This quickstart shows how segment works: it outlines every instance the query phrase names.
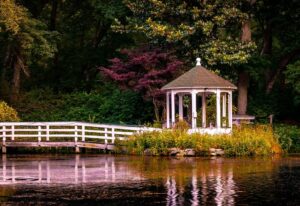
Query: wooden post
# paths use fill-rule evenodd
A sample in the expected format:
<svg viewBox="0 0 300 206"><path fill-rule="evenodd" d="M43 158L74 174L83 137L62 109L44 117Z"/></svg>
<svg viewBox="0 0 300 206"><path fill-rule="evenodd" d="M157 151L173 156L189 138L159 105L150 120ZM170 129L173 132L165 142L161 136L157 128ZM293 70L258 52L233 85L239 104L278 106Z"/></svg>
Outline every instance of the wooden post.
<svg viewBox="0 0 300 206"><path fill-rule="evenodd" d="M232 128L232 92L231 90L228 94L228 124L229 128Z"/></svg>
<svg viewBox="0 0 300 206"><path fill-rule="evenodd" d="M85 127L86 126L82 125L82 140L84 143L85 139Z"/></svg>
<svg viewBox="0 0 300 206"><path fill-rule="evenodd" d="M172 90L171 95L171 114L172 128L175 124L175 94Z"/></svg>
<svg viewBox="0 0 300 206"><path fill-rule="evenodd" d="M41 139L41 126L38 126L38 142L40 145Z"/></svg>
<svg viewBox="0 0 300 206"><path fill-rule="evenodd" d="M202 94L202 127L205 128L206 128L206 94L204 91Z"/></svg>
<svg viewBox="0 0 300 206"><path fill-rule="evenodd" d="M112 127L112 144L114 144L115 136L115 129L116 128Z"/></svg>
<svg viewBox="0 0 300 206"><path fill-rule="evenodd" d="M78 140L78 126L76 125L74 129L75 129L74 134L74 139L75 149L75 153L80 153L80 149L77 144Z"/></svg>
<svg viewBox="0 0 300 206"><path fill-rule="evenodd" d="M11 127L11 141L14 141L15 139L15 129L13 124Z"/></svg>
<svg viewBox="0 0 300 206"><path fill-rule="evenodd" d="M107 139L108 135L107 132L107 128L104 129L105 135L104 133L105 139L105 144L108 144L108 140Z"/></svg>
<svg viewBox="0 0 300 206"><path fill-rule="evenodd" d="M46 124L46 141L49 141L49 137L50 139L49 135L50 137L49 132L50 134L49 129L50 129L48 124L47 126Z"/></svg>
<svg viewBox="0 0 300 206"><path fill-rule="evenodd" d="M220 105L221 107L220 102L220 91L221 90L217 89L216 98L216 127L219 128L221 127L221 116Z"/></svg>
<svg viewBox="0 0 300 206"><path fill-rule="evenodd" d="M6 126L3 126L2 129L3 132L2 133L3 144L2 145L2 153L5 154L6 154L7 150L6 149Z"/></svg>
<svg viewBox="0 0 300 206"><path fill-rule="evenodd" d="M76 125L74 129L75 129L74 135L75 133L74 142L75 140L75 145L77 145L78 139L78 126Z"/></svg>
<svg viewBox="0 0 300 206"><path fill-rule="evenodd" d="M167 109L166 114L166 127L169 128L170 128L170 107L169 96L169 92L167 92L166 97L166 111Z"/></svg>
<svg viewBox="0 0 300 206"><path fill-rule="evenodd" d="M182 122L183 118L183 95L181 94L177 97L179 97L179 120L181 120Z"/></svg>
<svg viewBox="0 0 300 206"><path fill-rule="evenodd" d="M196 101L197 94L194 90L192 93L192 128L196 128L197 126L197 99Z"/></svg>

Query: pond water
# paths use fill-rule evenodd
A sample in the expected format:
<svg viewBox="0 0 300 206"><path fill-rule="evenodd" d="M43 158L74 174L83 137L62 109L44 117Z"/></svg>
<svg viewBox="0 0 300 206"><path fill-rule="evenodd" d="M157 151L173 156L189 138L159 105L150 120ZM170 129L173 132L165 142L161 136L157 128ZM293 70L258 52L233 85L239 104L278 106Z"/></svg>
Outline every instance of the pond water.
<svg viewBox="0 0 300 206"><path fill-rule="evenodd" d="M249 158L179 158L146 157L124 156L98 155L6 155L1 158L0 171L0 205L126 205L237 205L300 205L300 157Z"/></svg>

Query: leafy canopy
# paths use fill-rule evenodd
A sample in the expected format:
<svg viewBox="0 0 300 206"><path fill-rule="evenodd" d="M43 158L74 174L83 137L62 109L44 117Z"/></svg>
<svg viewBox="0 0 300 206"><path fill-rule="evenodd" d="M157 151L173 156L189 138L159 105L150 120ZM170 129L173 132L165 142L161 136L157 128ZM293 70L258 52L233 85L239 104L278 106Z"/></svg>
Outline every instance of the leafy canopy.
<svg viewBox="0 0 300 206"><path fill-rule="evenodd" d="M249 2L245 1L239 1L235 0L225 1L220 0L208 1L185 0L180 2L172 0L163 1L159 0L126 0L125 2L134 14L134 17L130 19L130 28L145 33L151 39L158 42L165 42L174 44L178 46L182 49L184 55L191 57L200 56L204 58L209 65L218 64L241 64L247 62L251 56L251 52L257 47L253 41L241 43L240 39L240 32L241 24L246 21L250 17L248 13L244 12L242 8Z"/></svg>

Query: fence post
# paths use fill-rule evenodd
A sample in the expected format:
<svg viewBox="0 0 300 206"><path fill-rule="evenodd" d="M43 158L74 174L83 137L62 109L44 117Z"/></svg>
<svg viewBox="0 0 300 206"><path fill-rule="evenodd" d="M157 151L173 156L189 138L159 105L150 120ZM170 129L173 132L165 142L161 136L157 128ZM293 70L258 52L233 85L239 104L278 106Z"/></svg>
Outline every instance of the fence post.
<svg viewBox="0 0 300 206"><path fill-rule="evenodd" d="M49 129L50 129L48 124L47 126L46 124L46 141L49 141L50 135L49 137L50 132Z"/></svg>
<svg viewBox="0 0 300 206"><path fill-rule="evenodd" d="M40 145L41 139L41 126L38 126L38 142Z"/></svg>
<svg viewBox="0 0 300 206"><path fill-rule="evenodd" d="M2 133L3 144L2 145L2 153L5 154L6 152L6 126L3 126L2 129L3 132Z"/></svg>
<svg viewBox="0 0 300 206"><path fill-rule="evenodd" d="M15 139L14 135L15 131L13 130L15 129L13 124L11 127L11 136L12 134L11 139L13 142Z"/></svg>
<svg viewBox="0 0 300 206"><path fill-rule="evenodd" d="M74 142L75 146L75 153L80 153L80 150L77 144L78 140L78 127L76 124L75 129L75 135L74 139L75 143Z"/></svg>
<svg viewBox="0 0 300 206"><path fill-rule="evenodd" d="M105 134L105 144L107 144L108 143L107 138L108 137L107 132L107 128L104 129L105 132L104 136Z"/></svg>
<svg viewBox="0 0 300 206"><path fill-rule="evenodd" d="M115 129L116 128L112 127L112 144L114 144L115 138Z"/></svg>
<svg viewBox="0 0 300 206"><path fill-rule="evenodd" d="M75 145L77 145L78 137L78 126L76 124L75 129Z"/></svg>
<svg viewBox="0 0 300 206"><path fill-rule="evenodd" d="M82 140L84 143L85 139L85 127L86 126L82 125Z"/></svg>

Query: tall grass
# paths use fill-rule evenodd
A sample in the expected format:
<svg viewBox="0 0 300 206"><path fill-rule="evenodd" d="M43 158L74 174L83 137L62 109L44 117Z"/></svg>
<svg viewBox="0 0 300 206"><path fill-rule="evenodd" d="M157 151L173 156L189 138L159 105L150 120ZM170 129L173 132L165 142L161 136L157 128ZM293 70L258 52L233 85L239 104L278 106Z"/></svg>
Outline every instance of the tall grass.
<svg viewBox="0 0 300 206"><path fill-rule="evenodd" d="M129 154L142 154L147 149L154 155L168 155L169 149L174 147L182 149L193 148L198 155L203 155L208 154L210 148L216 148L223 149L226 156L247 156L268 155L276 153L281 153L281 148L273 134L273 131L271 127L262 125L254 125L252 126L244 126L240 128L234 128L232 135L220 135L194 134L189 134L184 130L179 129L169 130L165 130L161 132L148 132L132 136L127 140L118 142L118 145L122 144L126 149Z"/></svg>

